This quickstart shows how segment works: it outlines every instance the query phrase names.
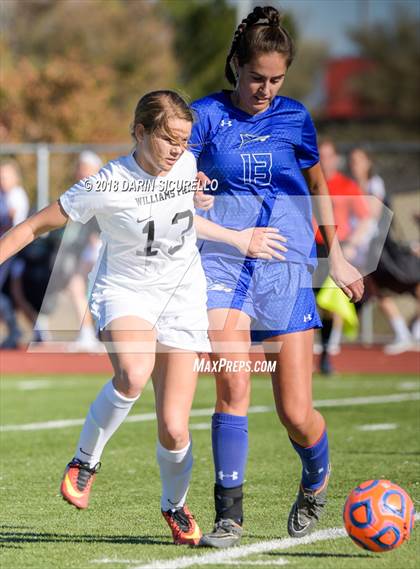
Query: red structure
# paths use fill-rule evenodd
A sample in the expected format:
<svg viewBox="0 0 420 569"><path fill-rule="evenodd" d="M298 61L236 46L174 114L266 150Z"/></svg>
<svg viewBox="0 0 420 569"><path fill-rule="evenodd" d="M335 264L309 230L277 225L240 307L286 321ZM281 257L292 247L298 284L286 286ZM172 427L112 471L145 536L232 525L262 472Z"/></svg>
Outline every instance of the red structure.
<svg viewBox="0 0 420 569"><path fill-rule="evenodd" d="M323 117L328 120L354 119L371 118L375 113L373 108L364 101L361 92L361 86L364 80L369 80L369 74L374 67L374 63L363 58L357 57L347 57L329 61L327 65L325 80L325 104L323 113Z"/></svg>

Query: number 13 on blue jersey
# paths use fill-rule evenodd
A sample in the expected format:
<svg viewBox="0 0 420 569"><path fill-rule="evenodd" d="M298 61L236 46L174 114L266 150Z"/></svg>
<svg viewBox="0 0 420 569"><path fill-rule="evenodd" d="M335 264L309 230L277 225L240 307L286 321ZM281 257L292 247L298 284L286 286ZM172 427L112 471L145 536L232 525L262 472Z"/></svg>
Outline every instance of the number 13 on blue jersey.
<svg viewBox="0 0 420 569"><path fill-rule="evenodd" d="M243 179L244 183L257 184L263 186L271 184L272 174L272 153L248 153L246 154L241 154L243 165Z"/></svg>

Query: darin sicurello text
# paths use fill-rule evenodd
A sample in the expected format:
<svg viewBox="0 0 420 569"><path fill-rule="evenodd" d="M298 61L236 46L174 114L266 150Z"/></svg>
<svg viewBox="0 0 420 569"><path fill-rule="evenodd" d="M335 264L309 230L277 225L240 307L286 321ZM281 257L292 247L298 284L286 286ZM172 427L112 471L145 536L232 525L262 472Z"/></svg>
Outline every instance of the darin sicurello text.
<svg viewBox="0 0 420 569"><path fill-rule="evenodd" d="M125 180L108 178L108 179L87 178L82 181L87 192L120 192L124 193L129 192L143 193L164 192L172 197L202 190L211 191L216 191L218 187L218 179L213 179L209 183L203 184L196 180L152 179L139 179Z"/></svg>

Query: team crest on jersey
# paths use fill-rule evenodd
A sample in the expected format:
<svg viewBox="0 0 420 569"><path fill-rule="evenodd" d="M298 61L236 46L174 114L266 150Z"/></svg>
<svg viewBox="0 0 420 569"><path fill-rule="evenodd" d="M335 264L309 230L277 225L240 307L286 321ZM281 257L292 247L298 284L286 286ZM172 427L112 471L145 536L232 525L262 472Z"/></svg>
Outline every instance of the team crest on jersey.
<svg viewBox="0 0 420 569"><path fill-rule="evenodd" d="M241 142L240 148L241 148L247 144L253 143L256 142L264 142L269 139L271 135L260 135L244 134L240 134Z"/></svg>

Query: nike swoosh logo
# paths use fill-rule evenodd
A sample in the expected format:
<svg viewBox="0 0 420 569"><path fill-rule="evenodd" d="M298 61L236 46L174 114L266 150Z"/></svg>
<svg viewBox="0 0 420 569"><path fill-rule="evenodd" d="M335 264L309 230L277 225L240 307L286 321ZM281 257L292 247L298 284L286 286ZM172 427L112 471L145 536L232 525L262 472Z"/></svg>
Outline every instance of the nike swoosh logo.
<svg viewBox="0 0 420 569"><path fill-rule="evenodd" d="M184 535L190 538L197 538L197 539L202 537L202 533L200 528L199 527L195 522L193 530L192 530Z"/></svg>
<svg viewBox="0 0 420 569"><path fill-rule="evenodd" d="M151 219L152 216L149 216L143 219L137 219L137 223L141 223L150 219Z"/></svg>
<svg viewBox="0 0 420 569"><path fill-rule="evenodd" d="M79 448L80 452L81 452L86 455L89 456L93 456L92 454L88 453L85 451L80 447Z"/></svg>
<svg viewBox="0 0 420 569"><path fill-rule="evenodd" d="M75 498L82 498L84 494L77 491L76 491L72 485L72 484L68 475L67 473L66 475L63 482L67 493L71 496Z"/></svg>

